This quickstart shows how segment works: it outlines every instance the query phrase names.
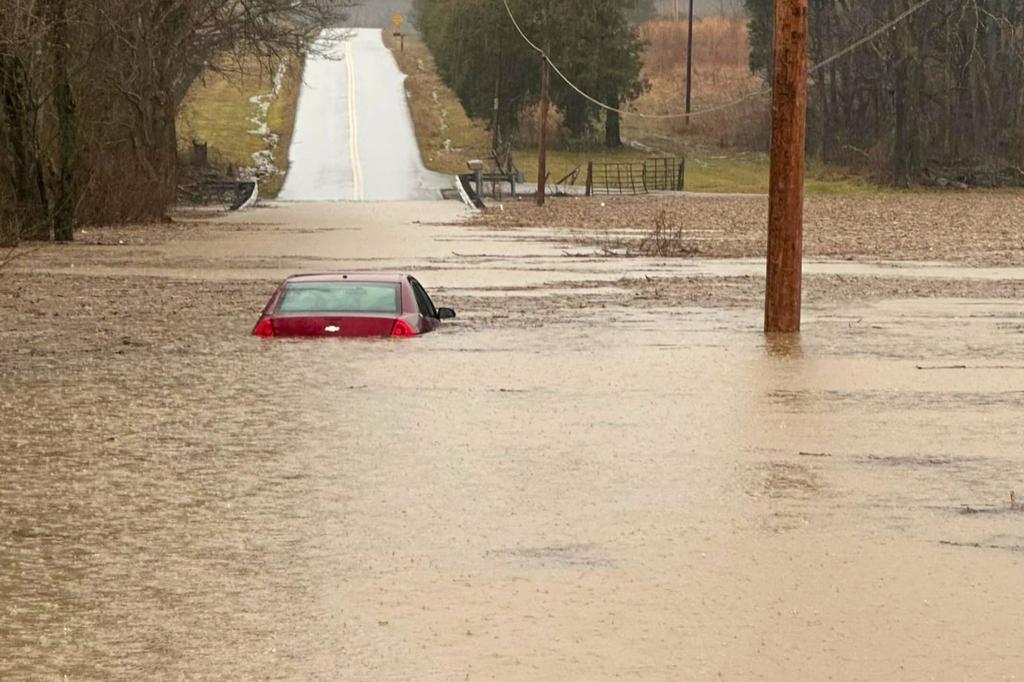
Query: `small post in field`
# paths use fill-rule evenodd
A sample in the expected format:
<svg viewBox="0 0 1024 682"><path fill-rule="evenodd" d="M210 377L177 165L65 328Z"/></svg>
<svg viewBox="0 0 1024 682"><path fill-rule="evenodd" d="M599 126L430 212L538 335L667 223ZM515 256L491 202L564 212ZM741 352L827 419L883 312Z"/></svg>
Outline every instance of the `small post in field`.
<svg viewBox="0 0 1024 682"><path fill-rule="evenodd" d="M492 152L497 154L499 146L500 136L499 124L501 87L501 76L503 64L503 46L499 37L498 56L495 77L495 88L493 106L492 133Z"/></svg>
<svg viewBox="0 0 1024 682"><path fill-rule="evenodd" d="M692 85L693 54L694 0L689 0L688 28L687 49L687 73L685 109L687 116L685 120L688 126L690 122L691 105Z"/></svg>
<svg viewBox="0 0 1024 682"><path fill-rule="evenodd" d="M800 331L801 315L803 214L807 102L807 56L808 0L775 0L775 18L771 157L765 321L765 333L791 333Z"/></svg>
<svg viewBox="0 0 1024 682"><path fill-rule="evenodd" d="M393 36L400 39L400 51L404 53L404 34L400 31L401 26L405 19L404 15L398 14L393 17L393 22L395 30Z"/></svg>

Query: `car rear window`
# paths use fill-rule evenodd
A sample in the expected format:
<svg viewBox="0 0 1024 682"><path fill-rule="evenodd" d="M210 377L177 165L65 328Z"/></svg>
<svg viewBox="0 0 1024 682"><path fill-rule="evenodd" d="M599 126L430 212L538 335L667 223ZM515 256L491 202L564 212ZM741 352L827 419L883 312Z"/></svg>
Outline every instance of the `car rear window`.
<svg viewBox="0 0 1024 682"><path fill-rule="evenodd" d="M386 283L344 282L300 282L287 285L277 308L277 313L345 313L398 314L401 310L399 285Z"/></svg>

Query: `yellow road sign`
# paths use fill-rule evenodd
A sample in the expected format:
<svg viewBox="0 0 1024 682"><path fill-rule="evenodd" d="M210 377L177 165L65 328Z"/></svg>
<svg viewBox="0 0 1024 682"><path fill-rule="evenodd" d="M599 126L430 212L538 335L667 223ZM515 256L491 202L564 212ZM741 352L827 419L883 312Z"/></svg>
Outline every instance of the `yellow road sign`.
<svg viewBox="0 0 1024 682"><path fill-rule="evenodd" d="M404 21L404 15L396 14L393 18L393 22L396 28L401 26Z"/></svg>

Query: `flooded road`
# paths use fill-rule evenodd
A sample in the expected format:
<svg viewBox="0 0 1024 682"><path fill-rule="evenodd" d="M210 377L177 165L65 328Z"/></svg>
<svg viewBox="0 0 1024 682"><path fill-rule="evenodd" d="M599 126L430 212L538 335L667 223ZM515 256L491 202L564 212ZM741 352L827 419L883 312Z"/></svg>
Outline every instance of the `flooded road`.
<svg viewBox="0 0 1024 682"><path fill-rule="evenodd" d="M443 222L450 205L279 207L217 223L178 241L71 247L28 255L1 277L0 391L0 680L217 679L344 680L1015 679L1024 669L1021 605L1024 601L1024 512L1010 509L1009 490L1024 492L1024 314L1020 300L977 298L819 302L810 307L800 340L765 340L757 308L684 300L638 305L608 286L629 269L670 277L693 264L559 259L559 244L430 223ZM246 336L277 278L298 269L349 267L411 267L442 301L460 305L460 320L412 342L263 342Z"/></svg>

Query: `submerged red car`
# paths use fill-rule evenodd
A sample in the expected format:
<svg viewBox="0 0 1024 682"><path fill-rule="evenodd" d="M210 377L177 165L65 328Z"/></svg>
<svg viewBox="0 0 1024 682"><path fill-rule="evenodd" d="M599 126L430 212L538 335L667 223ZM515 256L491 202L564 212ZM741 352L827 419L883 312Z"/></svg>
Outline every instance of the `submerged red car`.
<svg viewBox="0 0 1024 682"><path fill-rule="evenodd" d="M455 318L456 312L449 308L436 308L423 286L413 277L399 273L351 274L330 273L296 275L286 279L270 299L252 333L259 337L364 337L415 336L436 330L443 320Z"/></svg>

